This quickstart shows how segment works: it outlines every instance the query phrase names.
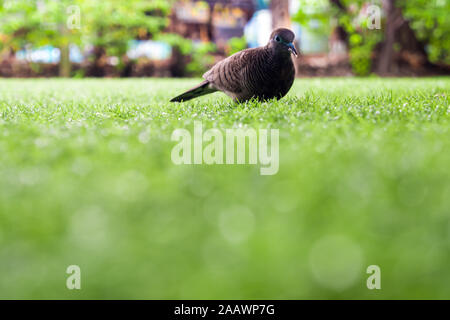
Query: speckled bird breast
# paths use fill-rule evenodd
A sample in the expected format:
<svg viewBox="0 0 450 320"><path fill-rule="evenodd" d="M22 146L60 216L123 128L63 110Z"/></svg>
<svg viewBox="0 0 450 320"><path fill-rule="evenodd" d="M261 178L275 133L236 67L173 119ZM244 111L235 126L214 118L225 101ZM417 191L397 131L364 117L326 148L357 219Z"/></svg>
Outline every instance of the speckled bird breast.
<svg viewBox="0 0 450 320"><path fill-rule="evenodd" d="M275 61L271 64L265 67L263 72L260 72L261 67L256 63L253 68L248 68L246 77L247 81L247 90L243 90L241 93L236 95L235 100L244 101L254 98L261 100L266 100L274 98L280 99L288 93L295 79L295 68L292 59L290 58L280 59ZM252 70L253 69L258 69L258 71Z"/></svg>

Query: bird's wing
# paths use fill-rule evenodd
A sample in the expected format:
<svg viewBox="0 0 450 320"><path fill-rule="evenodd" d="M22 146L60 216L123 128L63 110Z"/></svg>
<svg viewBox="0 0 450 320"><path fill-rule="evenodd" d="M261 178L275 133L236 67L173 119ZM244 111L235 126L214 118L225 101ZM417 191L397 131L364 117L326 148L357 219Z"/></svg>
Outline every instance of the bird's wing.
<svg viewBox="0 0 450 320"><path fill-rule="evenodd" d="M219 62L203 75L203 78L211 83L219 90L237 94L245 90L243 71L248 64L251 54L251 49L246 49L235 54Z"/></svg>

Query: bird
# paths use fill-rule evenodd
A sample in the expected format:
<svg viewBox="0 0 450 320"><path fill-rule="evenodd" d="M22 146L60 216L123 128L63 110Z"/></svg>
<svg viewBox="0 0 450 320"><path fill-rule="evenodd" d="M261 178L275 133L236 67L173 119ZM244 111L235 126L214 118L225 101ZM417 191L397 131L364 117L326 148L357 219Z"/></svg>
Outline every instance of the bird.
<svg viewBox="0 0 450 320"><path fill-rule="evenodd" d="M276 28L271 34L268 43L264 46L256 48L251 48L240 51L217 63L208 71L203 75L204 81L191 89L181 94L170 100L172 102L181 102L218 91L222 91L236 102L243 102L253 99L260 101L268 100L274 98L279 99L285 96L290 89L294 81L295 75L295 69L291 54L297 58L298 54L293 42L295 38L294 32L286 28Z"/></svg>

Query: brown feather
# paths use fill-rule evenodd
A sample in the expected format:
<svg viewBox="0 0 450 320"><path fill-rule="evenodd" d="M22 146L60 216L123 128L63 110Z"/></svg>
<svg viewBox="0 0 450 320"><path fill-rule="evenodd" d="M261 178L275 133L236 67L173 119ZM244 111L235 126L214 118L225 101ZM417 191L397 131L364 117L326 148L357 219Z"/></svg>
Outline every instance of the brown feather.
<svg viewBox="0 0 450 320"><path fill-rule="evenodd" d="M236 101L245 101L254 98L259 100L263 100L275 98L279 99L286 95L293 83L295 76L295 68L291 56L286 43L291 43L294 39L294 34L288 29L280 28L273 31L271 38L266 46L258 48L247 49L239 52L219 62L203 75L204 81L200 85L173 99L170 101L185 101L201 95L216 91L222 91ZM280 41L274 41L278 35L283 39L284 43Z"/></svg>
<svg viewBox="0 0 450 320"><path fill-rule="evenodd" d="M203 95L211 93L216 91L216 89L210 88L210 84L207 80L203 81L203 82L180 95L170 100L170 102L180 102L189 100Z"/></svg>

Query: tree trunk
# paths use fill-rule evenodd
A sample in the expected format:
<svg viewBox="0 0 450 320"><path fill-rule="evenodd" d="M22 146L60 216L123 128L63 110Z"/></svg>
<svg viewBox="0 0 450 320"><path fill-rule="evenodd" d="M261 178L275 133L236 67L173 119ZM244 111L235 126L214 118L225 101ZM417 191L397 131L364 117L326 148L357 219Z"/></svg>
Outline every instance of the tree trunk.
<svg viewBox="0 0 450 320"><path fill-rule="evenodd" d="M71 67L69 53L69 47L70 46L66 45L60 47L60 57L59 72L59 76L62 77L70 77Z"/></svg>
<svg viewBox="0 0 450 320"><path fill-rule="evenodd" d="M377 72L382 75L385 75L393 71L394 51L394 46L396 37L396 33L398 29L404 21L400 9L395 7L395 0L383 0L383 8L386 16L385 31L385 38L381 46L379 59L377 68Z"/></svg>
<svg viewBox="0 0 450 320"><path fill-rule="evenodd" d="M348 35L346 31L345 31L343 27L338 25L335 30L334 32L337 40L344 42L347 50L348 50L349 46L348 39ZM340 0L330 0L331 5L332 5L339 10L339 12L346 14L347 9L342 3Z"/></svg>
<svg viewBox="0 0 450 320"><path fill-rule="evenodd" d="M401 8L398 5L397 0L383 0L383 7L386 17L386 21L384 31L384 41L380 44L377 64L376 69L377 73L381 75L397 74L401 65L407 65L409 69L423 69L427 66L431 66L424 48L424 45L418 41L407 20L403 17ZM398 46L398 51L394 50L396 45Z"/></svg>
<svg viewBox="0 0 450 320"><path fill-rule="evenodd" d="M272 27L273 29L281 27L289 28L291 24L290 22L289 5L289 0L271 0L270 4L270 8L272 15Z"/></svg>
<svg viewBox="0 0 450 320"><path fill-rule="evenodd" d="M92 77L104 77L105 75L106 64L105 61L106 53L104 48L99 46L95 46L93 52L94 60L92 64L88 70L88 75Z"/></svg>
<svg viewBox="0 0 450 320"><path fill-rule="evenodd" d="M59 47L60 51L59 73L60 78L61 77L70 77L71 70L70 55L69 44L67 40L66 42L68 31L65 25L62 24L59 29L63 39L64 43Z"/></svg>

